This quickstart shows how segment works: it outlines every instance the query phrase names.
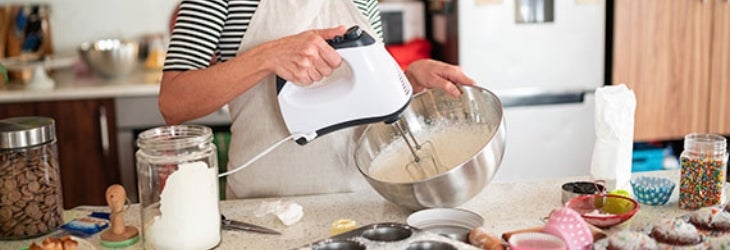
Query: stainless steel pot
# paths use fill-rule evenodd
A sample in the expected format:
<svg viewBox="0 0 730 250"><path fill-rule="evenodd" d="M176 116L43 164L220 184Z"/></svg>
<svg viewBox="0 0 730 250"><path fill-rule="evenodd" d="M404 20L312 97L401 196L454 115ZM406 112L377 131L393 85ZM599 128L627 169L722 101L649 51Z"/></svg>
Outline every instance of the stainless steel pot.
<svg viewBox="0 0 730 250"><path fill-rule="evenodd" d="M413 210L435 207L455 207L469 200L479 193L493 178L501 162L505 146L506 136L502 104L497 96L484 88L469 86L462 86L462 95L458 98L454 98L439 90L431 90L415 95L410 105L404 112L401 119L405 121L415 134L429 134L421 132L442 128L443 126L473 124L484 130L483 136L476 136L470 139L479 140L479 148L463 148L476 153L447 171L423 180L405 183L385 182L369 176L371 163L386 147L397 140L402 140L394 126L381 123L369 125L363 133L356 146L354 156L357 167L372 187L384 198L406 209ZM410 154L407 150L399 153Z"/></svg>

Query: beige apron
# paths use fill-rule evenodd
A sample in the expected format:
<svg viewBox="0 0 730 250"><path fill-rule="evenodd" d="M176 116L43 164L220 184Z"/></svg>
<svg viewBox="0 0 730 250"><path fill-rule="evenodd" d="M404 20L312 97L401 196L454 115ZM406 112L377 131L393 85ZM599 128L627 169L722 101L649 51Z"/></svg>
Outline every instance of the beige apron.
<svg viewBox="0 0 730 250"><path fill-rule="evenodd" d="M281 196L341 192L346 192L367 188L364 178L357 171L352 155L355 145L355 129L348 128L325 135L303 146L298 145L292 140L283 144L250 166L228 177L228 198L243 198ZM351 0L262 0L250 22L248 29L243 37L238 54L268 41L299 33L306 30L328 28L343 25L347 27L357 24L370 34L375 35L368 20L357 8ZM244 163L262 151L289 135L279 111L276 95L275 75L270 75L248 91L229 102L232 122L228 169L232 169Z"/></svg>

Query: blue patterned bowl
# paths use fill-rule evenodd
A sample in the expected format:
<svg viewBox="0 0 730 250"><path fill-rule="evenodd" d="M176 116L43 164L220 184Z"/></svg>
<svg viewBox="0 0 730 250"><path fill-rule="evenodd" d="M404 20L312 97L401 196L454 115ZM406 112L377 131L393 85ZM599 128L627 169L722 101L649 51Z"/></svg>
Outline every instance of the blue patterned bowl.
<svg viewBox="0 0 730 250"><path fill-rule="evenodd" d="M672 181L666 178L649 176L642 176L634 178L630 181L636 198L640 203L654 206L666 204L671 196L676 184Z"/></svg>

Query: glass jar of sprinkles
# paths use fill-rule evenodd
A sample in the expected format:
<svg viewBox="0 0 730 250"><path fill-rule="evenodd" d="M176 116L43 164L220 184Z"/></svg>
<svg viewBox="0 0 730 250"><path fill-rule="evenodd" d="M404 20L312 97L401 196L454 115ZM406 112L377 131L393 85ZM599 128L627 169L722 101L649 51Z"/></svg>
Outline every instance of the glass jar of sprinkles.
<svg viewBox="0 0 730 250"><path fill-rule="evenodd" d="M711 134L690 134L685 136L684 143L684 150L680 156L681 169L679 201L679 207L685 209L696 209L718 205L724 202L724 186L726 177L728 154L726 151L726 139L722 136Z"/></svg>

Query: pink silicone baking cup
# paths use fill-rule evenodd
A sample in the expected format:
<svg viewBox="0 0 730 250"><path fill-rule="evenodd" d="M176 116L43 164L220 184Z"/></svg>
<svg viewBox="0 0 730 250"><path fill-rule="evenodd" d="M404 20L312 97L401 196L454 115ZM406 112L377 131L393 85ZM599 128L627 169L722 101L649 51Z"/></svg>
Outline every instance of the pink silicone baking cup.
<svg viewBox="0 0 730 250"><path fill-rule="evenodd" d="M561 208L553 211L544 229L545 232L556 236L562 239L567 246L567 250L576 250L591 249L587 247L593 245L593 237L588 225L581 216L581 215L572 209L568 208Z"/></svg>

